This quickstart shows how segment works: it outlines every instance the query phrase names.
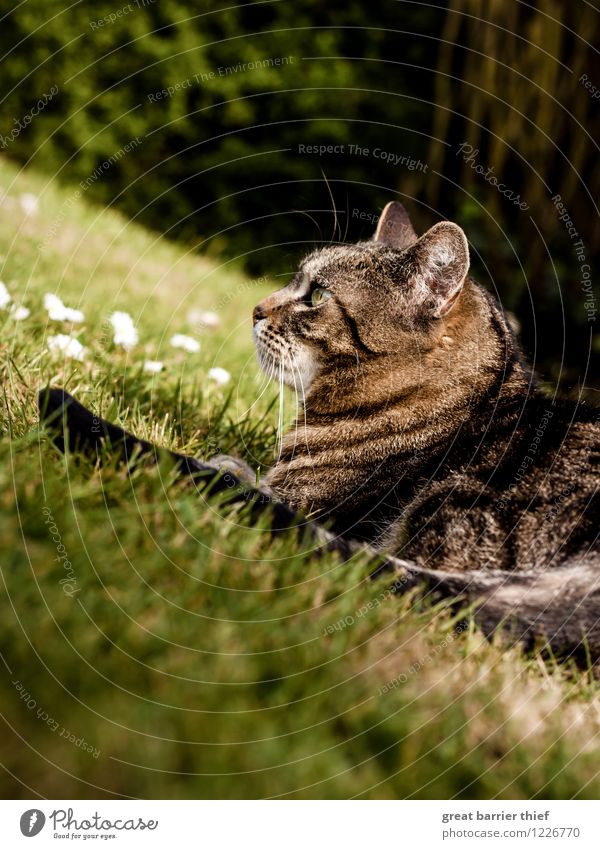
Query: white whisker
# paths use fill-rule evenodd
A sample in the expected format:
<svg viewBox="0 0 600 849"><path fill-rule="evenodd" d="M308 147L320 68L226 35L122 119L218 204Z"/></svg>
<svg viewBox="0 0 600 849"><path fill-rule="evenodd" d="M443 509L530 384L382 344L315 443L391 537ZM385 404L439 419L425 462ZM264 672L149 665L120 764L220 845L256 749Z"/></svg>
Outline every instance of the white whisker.
<svg viewBox="0 0 600 849"><path fill-rule="evenodd" d="M284 384L283 380L284 374L284 368L283 359L280 359L279 372L279 410L277 436L277 447L278 453L277 462L281 458L283 439L283 424L284 402Z"/></svg>
<svg viewBox="0 0 600 849"><path fill-rule="evenodd" d="M306 448L308 457L312 460L312 456L308 442L307 419L306 412L306 399L304 385L301 372L299 368L296 368L296 362L294 354L290 352L292 359L292 364L294 372L297 372L302 394L302 409L304 421L304 441ZM297 443L298 421L298 405L297 407L296 421L295 442L294 448ZM316 475L313 468L313 476L316 482ZM297 406L299 394L296 390ZM296 388L296 382L294 376L294 383Z"/></svg>

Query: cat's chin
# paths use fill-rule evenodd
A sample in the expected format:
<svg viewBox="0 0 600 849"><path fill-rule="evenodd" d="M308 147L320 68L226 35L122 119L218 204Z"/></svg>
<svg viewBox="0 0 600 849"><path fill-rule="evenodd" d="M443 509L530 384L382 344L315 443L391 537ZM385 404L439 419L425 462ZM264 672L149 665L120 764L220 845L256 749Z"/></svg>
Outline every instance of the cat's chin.
<svg viewBox="0 0 600 849"><path fill-rule="evenodd" d="M316 364L310 351L303 348L293 349L287 345L284 350L274 349L272 339L270 344L261 336L260 329L255 328L254 338L260 367L274 382L281 382L296 392L302 397L306 397L317 371Z"/></svg>
<svg viewBox="0 0 600 849"><path fill-rule="evenodd" d="M289 368L284 364L283 371L283 383L302 397L306 397L310 389L316 373L316 369L313 364L309 355L303 352L296 356L293 369Z"/></svg>
<svg viewBox="0 0 600 849"><path fill-rule="evenodd" d="M269 352L266 356L263 352L259 351L259 360L262 370L276 383L280 382L294 391L301 397L306 398L315 376L316 370L309 355L302 353L294 355L293 361L287 356L283 356L283 361L277 357L273 357Z"/></svg>

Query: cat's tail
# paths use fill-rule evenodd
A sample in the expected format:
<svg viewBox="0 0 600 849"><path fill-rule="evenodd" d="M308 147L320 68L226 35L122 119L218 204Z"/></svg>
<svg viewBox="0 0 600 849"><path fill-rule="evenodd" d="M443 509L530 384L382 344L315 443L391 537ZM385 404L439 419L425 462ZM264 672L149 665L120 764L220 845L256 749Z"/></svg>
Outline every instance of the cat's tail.
<svg viewBox="0 0 600 849"><path fill-rule="evenodd" d="M226 493L226 503L244 502L249 505L252 520L270 510L272 530L279 531L293 528L320 549L337 552L345 559L365 550L372 555L376 567L371 577L385 576L392 581L396 593L416 587L425 588L433 597L453 600L458 608L471 607L475 619L486 635L491 636L500 630L512 640L531 648L535 645L544 645L558 657L572 656L583 663L600 659L600 563L596 555L540 572L510 572L495 570L455 572L422 568L410 562L373 550L362 544L336 536L315 522L309 522L297 511L263 491L250 488L234 474L188 456L160 448L95 415L62 389L48 388L39 393L40 418L60 450L81 451L100 459L103 445L110 446L111 455L125 462L130 470L141 462L157 462L160 457L170 457L179 476L188 480L204 495Z"/></svg>
<svg viewBox="0 0 600 849"><path fill-rule="evenodd" d="M563 660L571 658L584 667L600 662L600 556L592 552L572 559L567 563L538 571L507 572L500 570L480 570L454 573L441 570L420 569L420 579L430 590L444 598L455 598L470 605L475 620L486 636L491 637L499 632L513 644L521 644L527 649L542 648L555 657Z"/></svg>
<svg viewBox="0 0 600 849"><path fill-rule="evenodd" d="M161 448L132 434L120 427L94 414L63 389L47 387L40 392L38 398L40 421L51 435L53 443L62 451L80 452L100 460L104 448L108 447L115 460L124 462L131 472L138 464L156 463L162 458L170 458L178 476L189 481L200 492L210 495L224 494L225 501L230 504L243 502L248 504L252 515L262 512L267 503L272 509L272 529L276 531L287 529L298 522L299 517L289 506L280 501L276 501L263 492L250 489L233 474L189 456Z"/></svg>

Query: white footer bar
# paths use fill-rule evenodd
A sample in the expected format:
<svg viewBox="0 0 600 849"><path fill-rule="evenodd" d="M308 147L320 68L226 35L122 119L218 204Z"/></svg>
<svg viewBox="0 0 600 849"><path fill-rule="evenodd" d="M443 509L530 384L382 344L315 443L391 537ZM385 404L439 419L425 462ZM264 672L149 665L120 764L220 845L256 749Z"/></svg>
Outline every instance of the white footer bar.
<svg viewBox="0 0 600 849"><path fill-rule="evenodd" d="M532 802L444 801L114 801L0 801L0 847L82 845L112 845L120 847L164 847L168 849L187 847L263 849L319 849L330 846L346 849L365 849L413 846L427 847L505 847L509 849L556 847L582 849L596 849L600 844L600 801L538 801Z"/></svg>

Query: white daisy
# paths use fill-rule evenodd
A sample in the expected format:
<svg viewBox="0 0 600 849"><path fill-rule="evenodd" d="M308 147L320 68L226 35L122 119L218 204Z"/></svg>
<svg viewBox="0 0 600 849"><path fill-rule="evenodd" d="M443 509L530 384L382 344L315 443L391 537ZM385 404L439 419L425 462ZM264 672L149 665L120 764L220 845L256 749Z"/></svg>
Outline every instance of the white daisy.
<svg viewBox="0 0 600 849"><path fill-rule="evenodd" d="M32 216L36 215L39 209L39 200L33 193L22 193L19 198L19 203L24 214L28 216Z"/></svg>
<svg viewBox="0 0 600 849"><path fill-rule="evenodd" d="M29 317L31 311L26 307L22 305L14 305L12 311L11 309L11 314L14 320L19 321L23 320Z"/></svg>
<svg viewBox="0 0 600 849"><path fill-rule="evenodd" d="M220 317L216 312L197 309L192 309L188 314L188 320L191 324L209 328L217 328L220 324Z"/></svg>
<svg viewBox="0 0 600 849"><path fill-rule="evenodd" d="M224 385L228 383L231 378L231 374L225 369L221 367L212 367L208 373L208 377L219 385Z"/></svg>
<svg viewBox="0 0 600 849"><path fill-rule="evenodd" d="M48 316L50 320L59 321L70 321L76 323L80 323L84 321L84 313L80 310L66 307L58 296L52 293L46 293L44 296L44 306L48 312Z"/></svg>
<svg viewBox="0 0 600 849"><path fill-rule="evenodd" d="M144 361L143 370L149 373L159 373L163 368L163 362L159 361L149 360Z"/></svg>
<svg viewBox="0 0 600 849"><path fill-rule="evenodd" d="M176 334L171 337L170 344L174 347L183 349L190 353L197 353L200 349L200 343L195 339L184 334Z"/></svg>
<svg viewBox="0 0 600 849"><path fill-rule="evenodd" d="M82 361L84 357L85 348L81 344L75 337L64 334L59 334L54 336L50 336L47 341L48 349L52 352L60 352L68 357Z"/></svg>
<svg viewBox="0 0 600 849"><path fill-rule="evenodd" d="M114 330L114 343L121 346L126 350L131 350L139 340L138 332L134 325L132 318L128 313L121 311L115 311L110 317L110 321Z"/></svg>
<svg viewBox="0 0 600 849"><path fill-rule="evenodd" d="M0 308L4 309L7 308L11 301L11 297L4 283L0 281Z"/></svg>

